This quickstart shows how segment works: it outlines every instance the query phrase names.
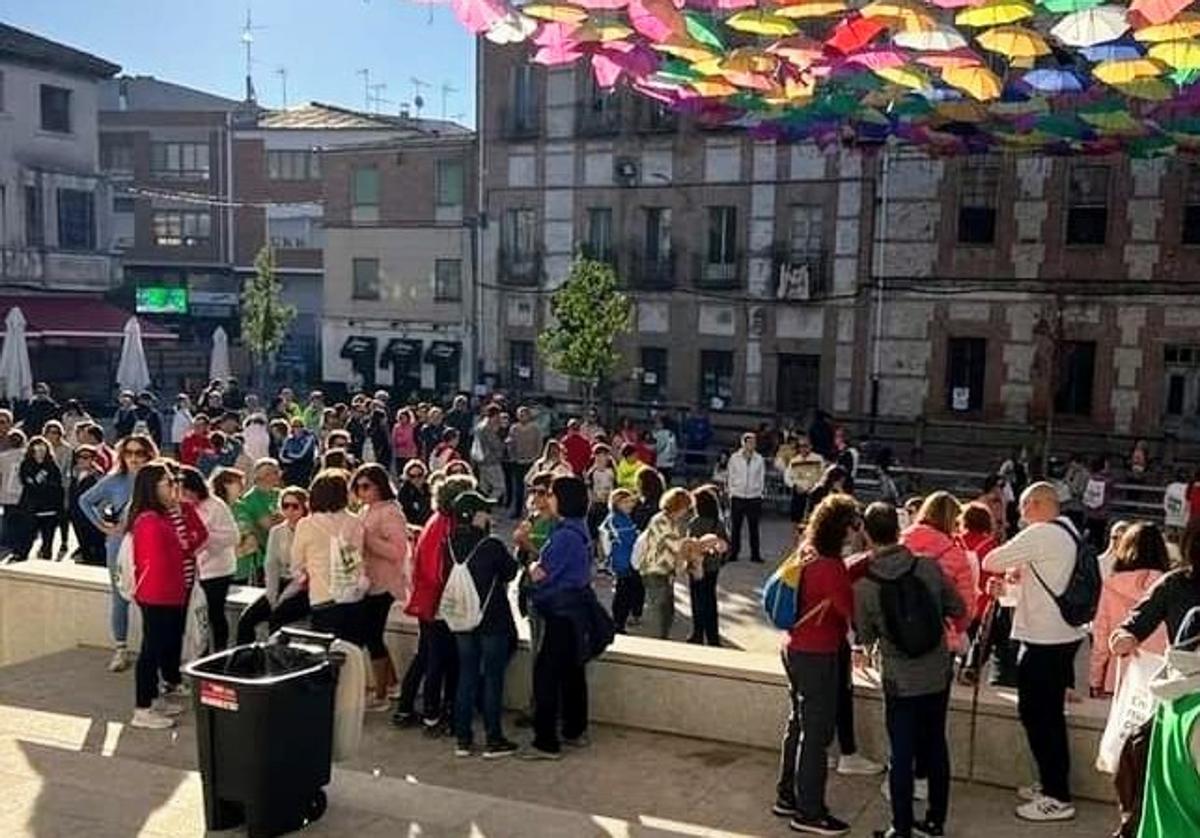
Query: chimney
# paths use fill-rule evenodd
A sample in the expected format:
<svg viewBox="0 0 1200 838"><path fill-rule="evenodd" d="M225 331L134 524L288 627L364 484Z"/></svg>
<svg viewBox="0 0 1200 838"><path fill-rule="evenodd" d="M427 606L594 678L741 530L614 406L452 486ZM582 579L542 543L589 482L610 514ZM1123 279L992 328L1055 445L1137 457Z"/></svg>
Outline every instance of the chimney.
<svg viewBox="0 0 1200 838"><path fill-rule="evenodd" d="M118 78L118 111L128 111L128 79L124 77Z"/></svg>

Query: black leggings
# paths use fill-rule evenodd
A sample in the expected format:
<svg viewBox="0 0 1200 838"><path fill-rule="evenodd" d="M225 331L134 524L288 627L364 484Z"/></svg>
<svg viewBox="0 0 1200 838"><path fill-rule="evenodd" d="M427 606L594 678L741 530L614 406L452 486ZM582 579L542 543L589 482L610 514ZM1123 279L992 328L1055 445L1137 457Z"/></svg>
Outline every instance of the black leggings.
<svg viewBox="0 0 1200 838"><path fill-rule="evenodd" d="M857 752L854 724L854 713L851 648L847 642L843 642L838 651L838 687L836 724L840 755L850 756Z"/></svg>
<svg viewBox="0 0 1200 838"><path fill-rule="evenodd" d="M387 620L394 598L391 593L385 591L380 593L366 596L363 602L362 619L363 623L362 632L364 643L370 654L372 660L387 659L389 655L384 638Z"/></svg>
<svg viewBox="0 0 1200 838"><path fill-rule="evenodd" d="M311 613L311 626L316 631L333 634L339 639L362 646L362 602L338 604L331 603L312 608Z"/></svg>
<svg viewBox="0 0 1200 838"><path fill-rule="evenodd" d="M52 556L54 536L59 524L59 515L53 514L51 515L32 515L27 519L25 534L25 542L21 551L22 555L26 555L31 551L35 537L40 537L39 558L49 560Z"/></svg>
<svg viewBox="0 0 1200 838"><path fill-rule="evenodd" d="M205 594L207 609L213 644L211 652L222 651L227 648L229 637L229 627L225 609L226 599L232 579L231 575L205 580L201 580L200 584Z"/></svg>
<svg viewBox="0 0 1200 838"><path fill-rule="evenodd" d="M244 611L238 620L236 641L239 646L254 642L258 625L263 622L267 622L269 631L273 632L283 626L303 619L309 615L310 610L307 592L303 591L277 603L273 610L264 594Z"/></svg>
<svg viewBox="0 0 1200 838"><path fill-rule="evenodd" d="M174 686L181 684L180 661L186 614L186 608L140 604L143 626L142 643L135 670L136 698L136 707L142 709L149 708L158 694L159 674L167 685Z"/></svg>

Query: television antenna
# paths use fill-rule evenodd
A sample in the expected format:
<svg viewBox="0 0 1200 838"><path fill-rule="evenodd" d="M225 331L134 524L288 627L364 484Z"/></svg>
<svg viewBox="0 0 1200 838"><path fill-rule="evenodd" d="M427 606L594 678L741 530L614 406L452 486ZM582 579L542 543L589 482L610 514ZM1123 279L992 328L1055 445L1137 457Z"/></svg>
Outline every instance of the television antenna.
<svg viewBox="0 0 1200 838"><path fill-rule="evenodd" d="M280 77L281 87L282 106L285 110L288 106L288 92L287 87L288 71L286 67L280 66L273 72Z"/></svg>
<svg viewBox="0 0 1200 838"><path fill-rule="evenodd" d="M425 103L422 93L423 89L430 87L429 83L415 77L409 78L414 88L413 107L418 118Z"/></svg>
<svg viewBox="0 0 1200 838"><path fill-rule="evenodd" d="M458 92L457 88L453 87L448 83L444 83L440 86L441 100L441 115L443 119L447 119L448 103L448 99L450 94Z"/></svg>
<svg viewBox="0 0 1200 838"><path fill-rule="evenodd" d="M364 68L356 71L356 75L363 77L364 91L364 110L369 112L371 105L371 95L370 72L369 68Z"/></svg>

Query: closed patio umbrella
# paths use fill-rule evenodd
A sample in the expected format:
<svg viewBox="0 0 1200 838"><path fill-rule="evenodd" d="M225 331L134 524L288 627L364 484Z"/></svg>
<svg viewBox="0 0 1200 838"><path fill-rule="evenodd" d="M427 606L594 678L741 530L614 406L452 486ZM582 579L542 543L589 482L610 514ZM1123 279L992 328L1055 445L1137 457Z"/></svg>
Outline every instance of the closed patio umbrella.
<svg viewBox="0 0 1200 838"><path fill-rule="evenodd" d="M32 398L33 381L26 337L26 320L19 307L13 307L8 312L5 319L5 335L0 355L0 383L2 383L2 395L11 402L21 400L28 400Z"/></svg>
<svg viewBox="0 0 1200 838"><path fill-rule="evenodd" d="M148 389L151 383L147 362L142 342L140 324L136 317L131 316L125 325L120 359L116 375L116 382L121 389L138 393Z"/></svg>

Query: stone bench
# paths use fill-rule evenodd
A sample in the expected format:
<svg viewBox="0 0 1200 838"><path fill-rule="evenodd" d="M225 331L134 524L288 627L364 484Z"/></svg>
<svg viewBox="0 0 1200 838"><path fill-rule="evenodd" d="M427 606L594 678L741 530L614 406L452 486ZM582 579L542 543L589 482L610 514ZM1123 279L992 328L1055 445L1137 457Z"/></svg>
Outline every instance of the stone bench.
<svg viewBox="0 0 1200 838"><path fill-rule="evenodd" d="M777 748L788 709L785 674L777 656L620 635L602 658L589 665L590 714L597 722L771 749ZM32 561L0 567L0 666L79 646L109 646L109 590L106 570L67 563ZM982 688L979 700L973 766L970 759L970 690L955 686L950 705L949 731L953 776L1012 788L1032 780L1032 762L1017 714L1015 692ZM1071 706L1068 719L1072 759L1072 789L1083 798L1113 800L1111 778L1094 771L1093 763L1107 713L1107 702L1089 701ZM856 673L856 726L862 752L876 760L887 757L880 687ZM519 619L520 645L507 674L506 704L513 709L528 707L531 681L527 624ZM388 625L388 642L401 671L416 646L416 626L394 609ZM228 597L231 629L241 611L260 595L261 589L233 586ZM136 648L139 621L132 620L131 645Z"/></svg>

